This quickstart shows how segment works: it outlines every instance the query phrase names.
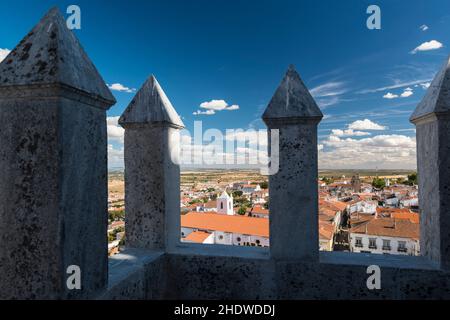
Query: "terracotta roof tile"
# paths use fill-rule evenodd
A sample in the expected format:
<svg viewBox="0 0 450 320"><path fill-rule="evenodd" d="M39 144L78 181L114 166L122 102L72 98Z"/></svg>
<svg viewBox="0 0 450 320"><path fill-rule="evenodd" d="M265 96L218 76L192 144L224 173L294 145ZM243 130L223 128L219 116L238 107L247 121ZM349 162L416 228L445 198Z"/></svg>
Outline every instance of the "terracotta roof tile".
<svg viewBox="0 0 450 320"><path fill-rule="evenodd" d="M384 218L373 218L365 222L358 224L351 228L349 232L369 235L382 236L397 237L404 238L419 239L420 235L420 231L419 224L411 222L412 221L404 219Z"/></svg>
<svg viewBox="0 0 450 320"><path fill-rule="evenodd" d="M184 238L185 241L197 243L203 243L211 234L211 233L199 231L196 231L191 233Z"/></svg>
<svg viewBox="0 0 450 320"><path fill-rule="evenodd" d="M220 231L250 235L253 235L265 237L269 237L269 219L256 218L244 216L216 214L217 213L201 213L191 212L181 216L181 226L189 228L208 230Z"/></svg>

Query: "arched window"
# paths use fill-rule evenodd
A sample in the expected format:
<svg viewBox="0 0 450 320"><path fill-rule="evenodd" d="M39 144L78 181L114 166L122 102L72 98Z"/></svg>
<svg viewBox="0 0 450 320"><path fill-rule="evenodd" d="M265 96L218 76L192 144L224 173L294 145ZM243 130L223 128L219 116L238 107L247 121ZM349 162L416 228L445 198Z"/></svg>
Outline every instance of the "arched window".
<svg viewBox="0 0 450 320"><path fill-rule="evenodd" d="M221 209L223 209L223 202L221 202Z"/></svg>

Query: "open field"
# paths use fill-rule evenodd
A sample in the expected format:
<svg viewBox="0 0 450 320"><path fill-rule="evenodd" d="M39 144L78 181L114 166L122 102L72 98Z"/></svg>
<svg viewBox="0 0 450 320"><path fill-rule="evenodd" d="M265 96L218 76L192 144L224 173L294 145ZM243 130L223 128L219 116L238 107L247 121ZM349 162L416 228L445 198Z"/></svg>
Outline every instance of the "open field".
<svg viewBox="0 0 450 320"><path fill-rule="evenodd" d="M258 170L231 170L211 169L209 170L190 170L182 171L181 176L181 185L184 186L206 183L216 183L220 185L243 181L251 181L257 183L268 181L268 177L260 174ZM355 169L339 170L334 169L332 170L319 170L318 177L325 177L335 179L339 179L343 176L350 177L358 173L363 180L370 181L375 177L394 179L399 178L406 178L407 175L413 173L413 170L359 170ZM114 194L119 196L124 194L124 178L123 171L119 170L109 171L109 178L108 176L110 194Z"/></svg>
<svg viewBox="0 0 450 320"><path fill-rule="evenodd" d="M200 183L217 182L217 184L226 184L243 181L262 182L267 181L267 177L260 175L259 171L255 170L254 171L250 170L203 170L201 171L185 171L181 173L181 185L191 185L195 183Z"/></svg>
<svg viewBox="0 0 450 320"><path fill-rule="evenodd" d="M123 171L117 170L114 171L110 171L108 174L108 188L110 197L116 198L124 198L125 189L124 184L124 176Z"/></svg>
<svg viewBox="0 0 450 320"><path fill-rule="evenodd" d="M319 177L325 177L333 179L338 179L344 176L348 178L358 173L361 179L367 180L371 180L375 177L393 179L404 179L410 174L416 172L413 170L384 170L386 169L380 170L354 169L346 169L338 170L334 169L328 170L324 169L319 171Z"/></svg>

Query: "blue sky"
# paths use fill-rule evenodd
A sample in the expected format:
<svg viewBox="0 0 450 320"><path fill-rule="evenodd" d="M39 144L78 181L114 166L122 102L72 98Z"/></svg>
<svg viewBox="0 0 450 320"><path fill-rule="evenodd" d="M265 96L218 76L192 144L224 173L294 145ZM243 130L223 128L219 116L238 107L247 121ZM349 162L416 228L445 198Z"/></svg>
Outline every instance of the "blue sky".
<svg viewBox="0 0 450 320"><path fill-rule="evenodd" d="M201 120L204 128L217 128L221 130L236 128L265 128L260 118L289 64L294 64L326 116L319 127L320 163L321 168L415 168L415 134L408 118L425 93L425 89L448 55L450 40L450 2L445 0L411 1L390 0L386 1L208 1L204 0L180 1L44 1L15 0L0 12L0 18L4 27L0 29L0 48L11 50L22 38L55 3L64 13L69 4L78 4L82 12L82 29L75 31L86 51L108 84L118 83L132 89L138 89L150 74L155 75L189 130L192 130L194 121ZM111 127L115 126L113 119L121 114L135 93L113 91L118 103L108 112ZM219 111L212 115L193 115L198 110L206 111L200 104L214 100L224 100L229 106L237 105L240 109ZM371 3L381 7L381 30L368 30L366 9ZM111 150L118 158L110 162L113 167L121 156L121 138L111 134ZM120 136L119 128L111 128Z"/></svg>

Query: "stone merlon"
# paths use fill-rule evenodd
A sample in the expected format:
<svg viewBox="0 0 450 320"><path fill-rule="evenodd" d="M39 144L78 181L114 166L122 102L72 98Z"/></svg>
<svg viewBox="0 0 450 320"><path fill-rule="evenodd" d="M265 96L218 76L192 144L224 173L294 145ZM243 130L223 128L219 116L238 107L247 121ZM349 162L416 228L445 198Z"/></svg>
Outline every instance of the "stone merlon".
<svg viewBox="0 0 450 320"><path fill-rule="evenodd" d="M286 73L284 78L278 88L264 113L262 118L266 123L275 120L287 120L291 121L297 119L315 119L318 121L322 120L323 115L316 103L295 69L293 65L291 65Z"/></svg>
<svg viewBox="0 0 450 320"><path fill-rule="evenodd" d="M135 124L149 124L166 125L181 129L184 128L184 124L156 79L152 74L147 80L131 102L120 118L118 123L123 127Z"/></svg>
<svg viewBox="0 0 450 320"><path fill-rule="evenodd" d="M428 116L432 114L446 113L450 112L450 55L446 60L440 71L438 72L427 91L426 95L416 108L410 119L411 122L415 122Z"/></svg>
<svg viewBox="0 0 450 320"><path fill-rule="evenodd" d="M32 30L3 61L0 65L0 87L14 86L53 85L63 85L80 90L96 99L104 100L105 104L109 106L115 103L115 99L95 67L86 54L73 32L68 29L64 19L57 8L52 8Z"/></svg>

